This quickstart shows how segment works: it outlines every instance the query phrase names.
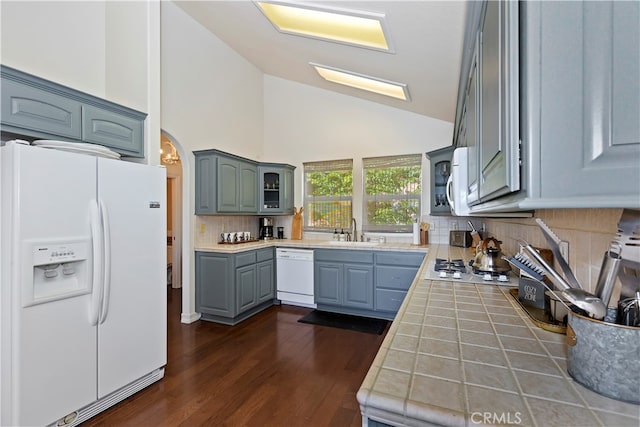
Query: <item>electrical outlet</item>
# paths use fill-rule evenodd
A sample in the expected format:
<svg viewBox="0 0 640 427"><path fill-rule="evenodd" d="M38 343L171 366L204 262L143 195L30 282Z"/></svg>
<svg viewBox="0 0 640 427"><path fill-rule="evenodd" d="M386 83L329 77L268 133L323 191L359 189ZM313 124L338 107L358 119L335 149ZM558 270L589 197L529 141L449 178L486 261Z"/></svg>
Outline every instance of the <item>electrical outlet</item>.
<svg viewBox="0 0 640 427"><path fill-rule="evenodd" d="M200 228L199 230L200 234L204 234L206 230L206 228L205 224L200 224Z"/></svg>
<svg viewBox="0 0 640 427"><path fill-rule="evenodd" d="M567 263L569 263L569 242L567 241L561 241L559 244L560 253L564 258Z"/></svg>
<svg viewBox="0 0 640 427"><path fill-rule="evenodd" d="M456 230L458 229L458 225L457 221L450 221L450 230Z"/></svg>

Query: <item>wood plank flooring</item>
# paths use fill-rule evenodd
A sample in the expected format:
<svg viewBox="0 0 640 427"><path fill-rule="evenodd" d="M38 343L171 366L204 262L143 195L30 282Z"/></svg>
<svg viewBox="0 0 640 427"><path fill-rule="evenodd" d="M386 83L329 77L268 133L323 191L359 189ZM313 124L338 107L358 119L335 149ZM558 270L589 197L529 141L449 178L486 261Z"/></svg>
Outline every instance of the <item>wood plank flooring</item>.
<svg viewBox="0 0 640 427"><path fill-rule="evenodd" d="M283 305L272 307L233 327L199 321L189 325L180 324L181 290L168 288L168 361L164 379L86 422L82 426L361 426L361 415L355 395L386 334L378 335L305 324L296 321L311 309Z"/></svg>

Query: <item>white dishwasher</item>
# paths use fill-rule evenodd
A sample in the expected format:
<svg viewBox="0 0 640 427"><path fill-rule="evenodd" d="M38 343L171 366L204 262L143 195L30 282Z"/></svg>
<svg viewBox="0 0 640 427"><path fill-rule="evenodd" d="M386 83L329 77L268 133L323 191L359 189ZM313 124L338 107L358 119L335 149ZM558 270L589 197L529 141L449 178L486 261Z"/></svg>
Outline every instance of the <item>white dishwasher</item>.
<svg viewBox="0 0 640 427"><path fill-rule="evenodd" d="M276 248L277 297L282 303L287 304L315 308L316 306L314 299L314 262L313 250L281 248Z"/></svg>

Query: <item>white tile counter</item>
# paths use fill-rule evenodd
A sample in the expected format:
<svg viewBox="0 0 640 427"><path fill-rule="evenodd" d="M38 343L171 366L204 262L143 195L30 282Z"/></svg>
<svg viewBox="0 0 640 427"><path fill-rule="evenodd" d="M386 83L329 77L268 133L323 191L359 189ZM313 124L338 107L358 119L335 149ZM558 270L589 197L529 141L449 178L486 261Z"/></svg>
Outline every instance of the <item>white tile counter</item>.
<svg viewBox="0 0 640 427"><path fill-rule="evenodd" d="M272 240L262 240L248 243L228 244L220 244L202 245L195 248L196 251L212 252L235 253L256 249L271 247L310 248L337 249L364 250L383 250L421 252L427 252L430 245L420 246L407 243L392 243L346 242L334 243L328 240L305 239L301 240L281 239L274 239Z"/></svg>
<svg viewBox="0 0 640 427"><path fill-rule="evenodd" d="M509 287L423 279L423 270L427 264L426 259L357 394L363 417L363 425L367 425L368 419L392 425L439 425L470 426L486 424L508 424L532 426L640 426L640 406L609 399L589 390L573 381L566 371L566 336L543 330L535 326L508 292ZM427 260L445 249L433 246Z"/></svg>

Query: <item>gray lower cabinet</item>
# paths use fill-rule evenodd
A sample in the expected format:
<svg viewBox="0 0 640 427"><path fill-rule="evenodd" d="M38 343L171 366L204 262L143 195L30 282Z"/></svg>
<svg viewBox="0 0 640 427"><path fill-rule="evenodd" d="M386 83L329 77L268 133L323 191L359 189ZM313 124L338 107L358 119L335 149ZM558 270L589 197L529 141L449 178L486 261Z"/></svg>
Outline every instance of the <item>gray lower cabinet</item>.
<svg viewBox="0 0 640 427"><path fill-rule="evenodd" d="M275 297L274 255L273 248L268 248L233 254L196 251L196 310L201 313L202 319L231 325L235 324L272 305Z"/></svg>
<svg viewBox="0 0 640 427"><path fill-rule="evenodd" d="M422 253L380 252L375 252L375 311L386 312L395 315L403 301L426 255Z"/></svg>
<svg viewBox="0 0 640 427"><path fill-rule="evenodd" d="M424 253L414 253L329 249L317 249L314 253L314 272L315 302L320 310L331 311L373 317L393 319L416 275L425 255Z"/></svg>
<svg viewBox="0 0 640 427"><path fill-rule="evenodd" d="M74 142L78 141L103 145L125 156L144 157L144 126L145 114L14 69L1 65L0 111L1 131L38 139L56 139Z"/></svg>
<svg viewBox="0 0 640 427"><path fill-rule="evenodd" d="M373 310L373 255L372 251L330 250L317 249L314 253L314 275L315 299L317 304L328 304L336 307L369 310Z"/></svg>

